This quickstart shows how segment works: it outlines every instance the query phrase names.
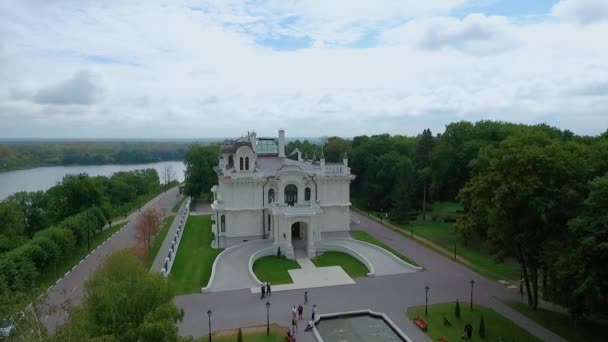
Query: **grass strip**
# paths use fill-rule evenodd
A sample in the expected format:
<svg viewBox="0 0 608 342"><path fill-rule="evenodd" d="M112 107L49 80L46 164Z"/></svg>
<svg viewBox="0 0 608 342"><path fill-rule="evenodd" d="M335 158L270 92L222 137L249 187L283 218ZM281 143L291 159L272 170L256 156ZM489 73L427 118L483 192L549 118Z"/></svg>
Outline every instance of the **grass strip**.
<svg viewBox="0 0 608 342"><path fill-rule="evenodd" d="M355 230L351 232L352 237L358 240L367 242L378 246L385 249L404 261L410 264L416 266L420 266L416 262L400 253L391 247L380 241L368 233L364 231Z"/></svg>
<svg viewBox="0 0 608 342"><path fill-rule="evenodd" d="M175 216L171 215L173 216L168 216L164 219L164 223L163 227L159 232L156 237L155 237L150 250L148 254L147 261L147 268L151 267L162 245L171 226L174 220Z"/></svg>
<svg viewBox="0 0 608 342"><path fill-rule="evenodd" d="M221 253L221 249L215 249L211 248L211 243L213 239L213 235L211 231L211 216L189 216L183 234L169 278L169 283L173 293L177 294L200 293L201 288L207 286L212 270L213 264L217 256Z"/></svg>
<svg viewBox="0 0 608 342"><path fill-rule="evenodd" d="M328 251L311 260L315 266L319 267L336 266L342 267L342 268L349 276L353 278L360 277L365 277L369 271L365 265L361 262L352 256L345 253L332 251Z"/></svg>

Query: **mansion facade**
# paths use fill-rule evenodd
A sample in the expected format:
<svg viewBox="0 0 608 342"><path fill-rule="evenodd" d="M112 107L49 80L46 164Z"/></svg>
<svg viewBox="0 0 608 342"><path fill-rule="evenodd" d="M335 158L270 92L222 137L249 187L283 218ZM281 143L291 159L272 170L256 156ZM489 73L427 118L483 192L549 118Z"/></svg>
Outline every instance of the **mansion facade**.
<svg viewBox="0 0 608 342"><path fill-rule="evenodd" d="M227 140L220 146L219 163L214 169L218 176L218 184L211 188L215 200L211 206L213 213L213 230L216 240L213 245L224 248L234 244L255 239L269 239L289 258L294 258L295 254L294 249L304 249L309 257L314 255L316 251L315 245L322 239L323 233L334 232L347 232L350 228L350 183L356 176L351 175L346 153L342 163L326 163L322 152L320 160L309 160L297 149L285 155L285 130L279 130L278 138L258 138L255 133L233 140Z"/></svg>

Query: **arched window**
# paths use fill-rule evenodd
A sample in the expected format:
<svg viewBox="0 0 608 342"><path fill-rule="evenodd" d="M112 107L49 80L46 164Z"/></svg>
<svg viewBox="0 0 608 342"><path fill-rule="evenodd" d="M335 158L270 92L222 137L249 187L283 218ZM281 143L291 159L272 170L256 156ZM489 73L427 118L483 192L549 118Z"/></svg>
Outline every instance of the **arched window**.
<svg viewBox="0 0 608 342"><path fill-rule="evenodd" d="M245 157L245 170L249 170L249 158L247 157Z"/></svg>
<svg viewBox="0 0 608 342"><path fill-rule="evenodd" d="M284 189L284 193L285 201L288 205L293 206L296 202L297 204L297 187L292 184L288 184Z"/></svg>
<svg viewBox="0 0 608 342"><path fill-rule="evenodd" d="M239 170L243 170L244 164L244 162L243 157L240 157L240 166Z"/></svg>
<svg viewBox="0 0 608 342"><path fill-rule="evenodd" d="M305 201L310 201L311 197L311 190L308 186L305 190Z"/></svg>
<svg viewBox="0 0 608 342"><path fill-rule="evenodd" d="M269 189L268 192L268 203L270 203L274 202L275 198L275 193L274 189Z"/></svg>
<svg viewBox="0 0 608 342"><path fill-rule="evenodd" d="M221 218L221 232L224 233L225 233L225 215L222 215Z"/></svg>

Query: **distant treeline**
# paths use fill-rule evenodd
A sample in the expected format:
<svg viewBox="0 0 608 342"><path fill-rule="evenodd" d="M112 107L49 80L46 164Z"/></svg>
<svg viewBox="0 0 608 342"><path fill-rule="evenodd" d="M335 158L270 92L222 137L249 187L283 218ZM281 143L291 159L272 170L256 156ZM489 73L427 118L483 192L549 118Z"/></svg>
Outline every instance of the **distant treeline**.
<svg viewBox="0 0 608 342"><path fill-rule="evenodd" d="M5 171L44 166L73 165L129 164L136 163L145 163L176 160L184 160L187 149L191 142L118 142L110 141L102 142L80 141L78 142L8 142L0 144L0 171Z"/></svg>

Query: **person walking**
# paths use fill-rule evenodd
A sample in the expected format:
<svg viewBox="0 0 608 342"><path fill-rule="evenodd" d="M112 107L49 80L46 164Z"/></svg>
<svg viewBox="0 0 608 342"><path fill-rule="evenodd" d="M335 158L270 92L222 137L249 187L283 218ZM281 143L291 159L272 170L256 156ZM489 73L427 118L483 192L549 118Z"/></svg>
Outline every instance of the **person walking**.
<svg viewBox="0 0 608 342"><path fill-rule="evenodd" d="M265 297L265 287L263 284L261 287L261 299L264 299Z"/></svg>
<svg viewBox="0 0 608 342"><path fill-rule="evenodd" d="M266 286L266 290L267 296L271 296L271 287L270 282L267 282Z"/></svg>
<svg viewBox="0 0 608 342"><path fill-rule="evenodd" d="M295 305L294 305L292 309L292 319L294 319L295 321L297 313L297 309Z"/></svg>
<svg viewBox="0 0 608 342"><path fill-rule="evenodd" d="M292 330L293 334L297 334L298 333L297 322L296 318L294 317L292 320Z"/></svg>
<svg viewBox="0 0 608 342"><path fill-rule="evenodd" d="M298 308L298 314L299 318L297 319L302 320L303 318L303 306L300 304Z"/></svg>
<svg viewBox="0 0 608 342"><path fill-rule="evenodd" d="M305 291L304 296L304 304L308 304L308 293L309 292Z"/></svg>
<svg viewBox="0 0 608 342"><path fill-rule="evenodd" d="M317 308L316 304L313 304L312 311L312 320L314 323L317 313Z"/></svg>

